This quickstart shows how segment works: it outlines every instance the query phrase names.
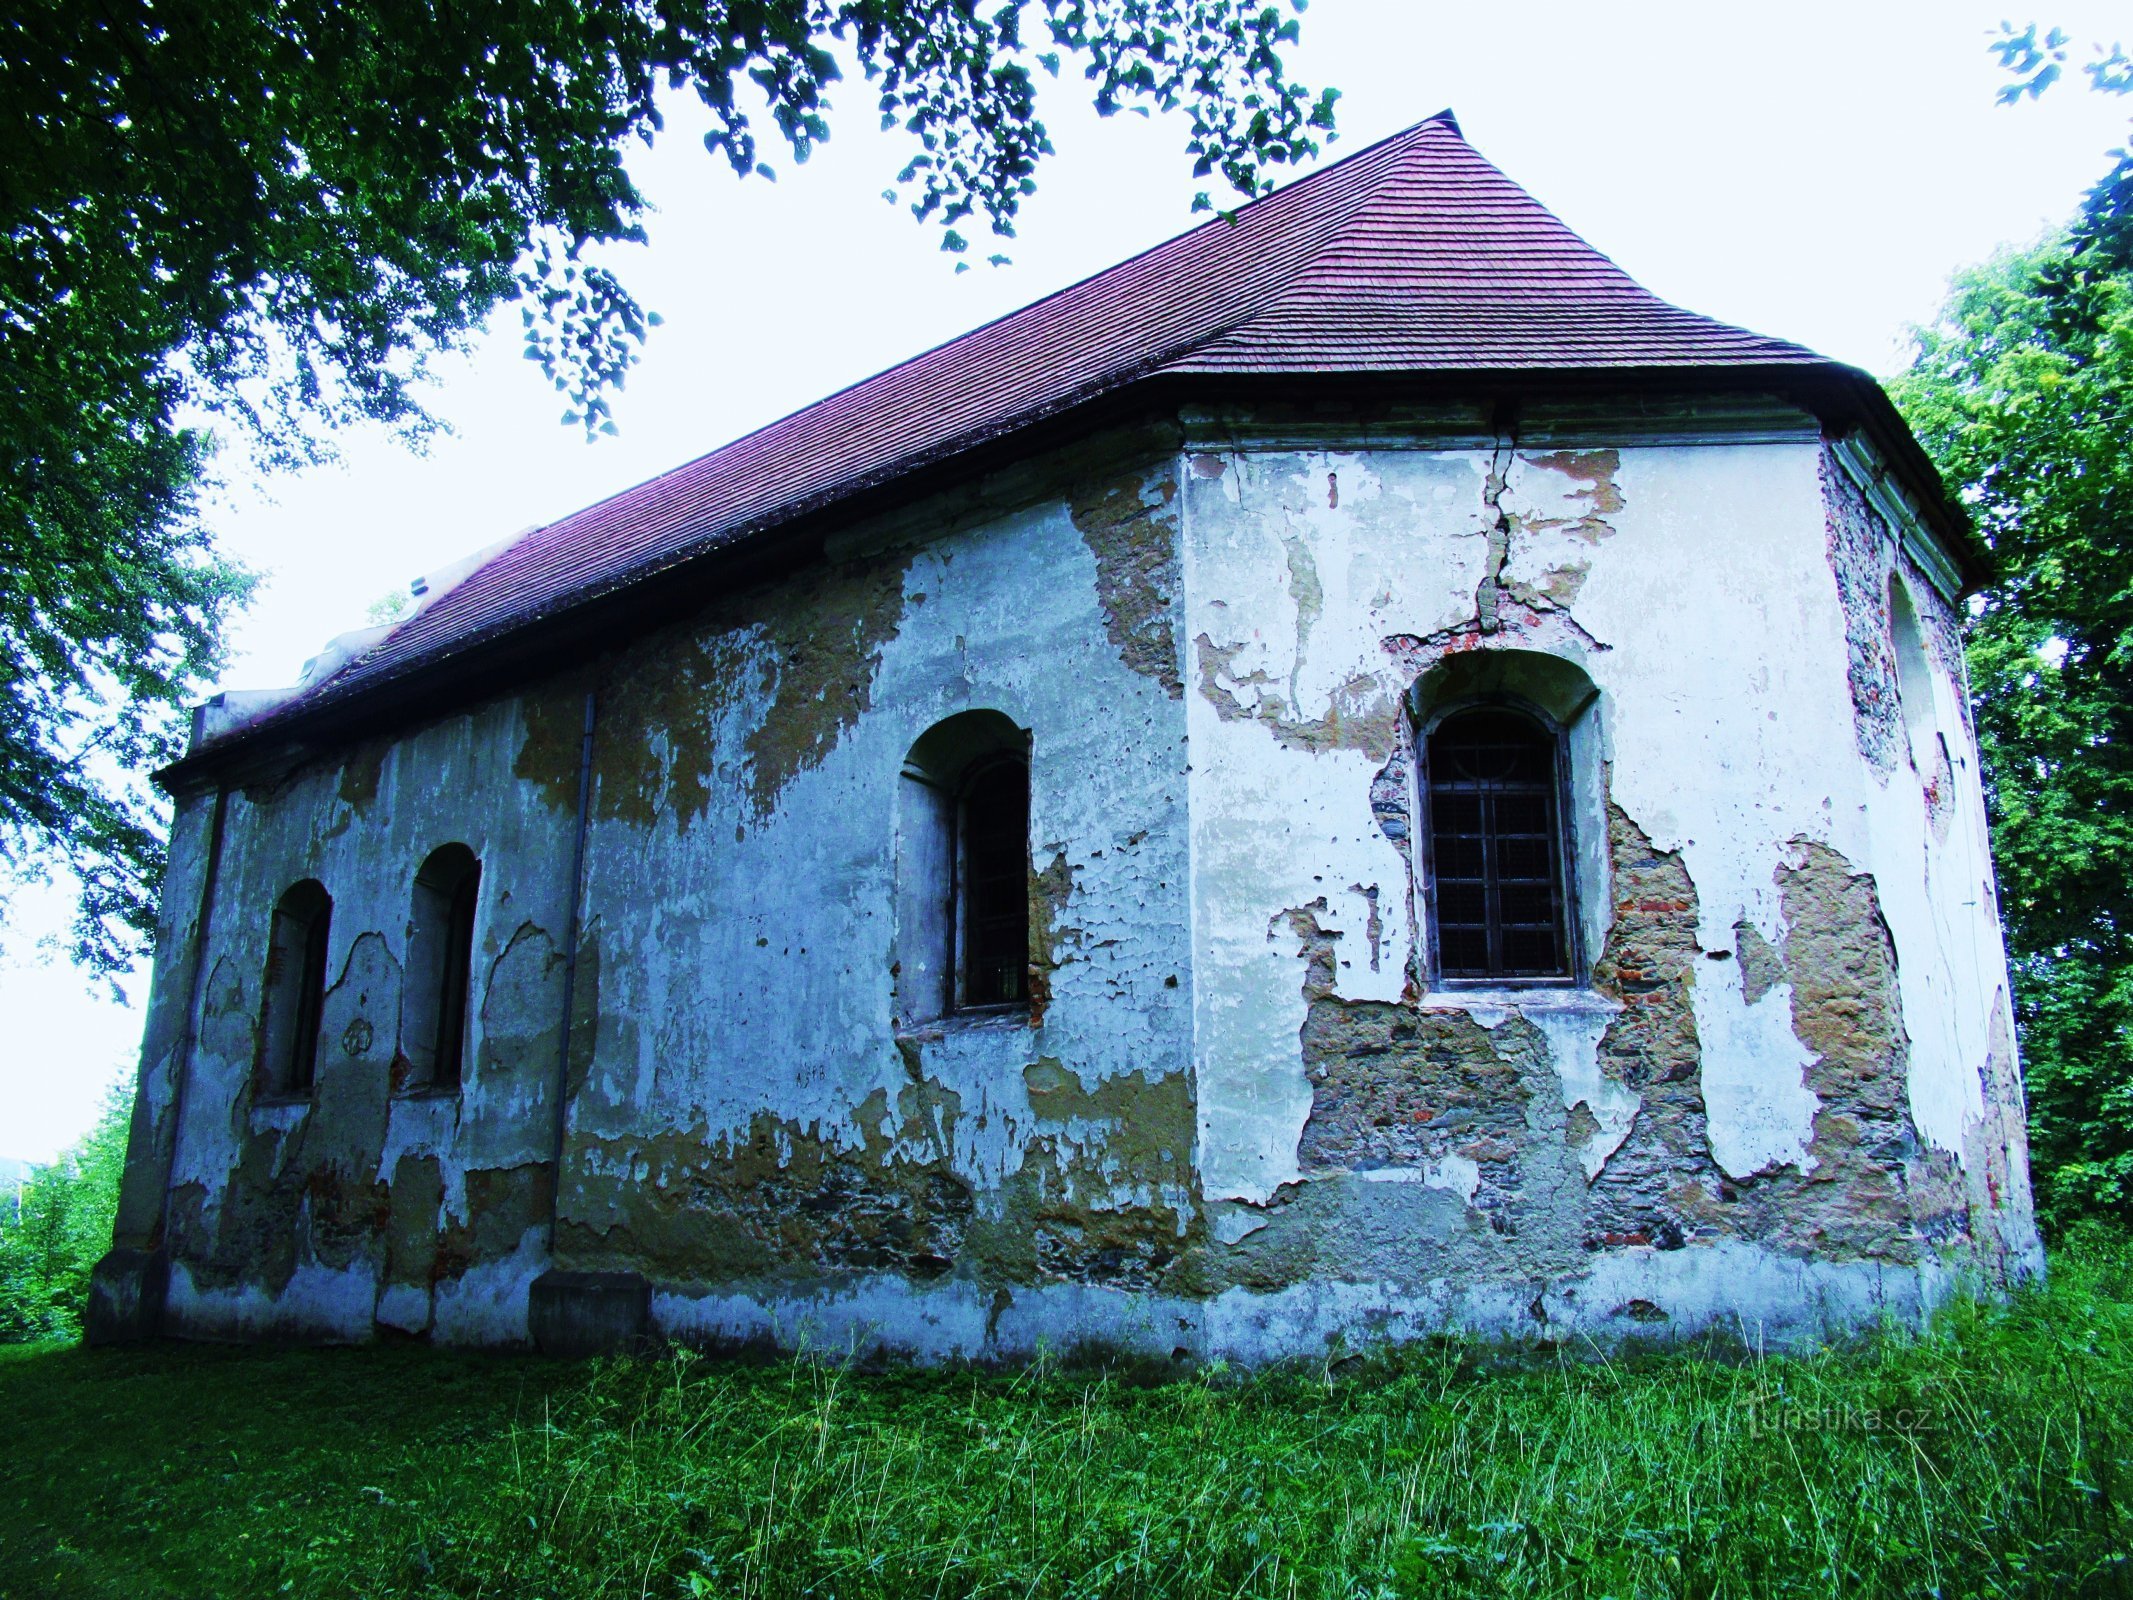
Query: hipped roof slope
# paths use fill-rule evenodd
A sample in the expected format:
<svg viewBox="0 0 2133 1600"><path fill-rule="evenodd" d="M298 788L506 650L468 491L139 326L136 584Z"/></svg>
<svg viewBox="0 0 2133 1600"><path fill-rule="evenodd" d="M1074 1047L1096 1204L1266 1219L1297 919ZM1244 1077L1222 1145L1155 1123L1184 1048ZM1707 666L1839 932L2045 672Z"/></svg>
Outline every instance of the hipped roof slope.
<svg viewBox="0 0 2133 1600"><path fill-rule="evenodd" d="M1087 279L859 383L663 475L526 535L340 671L215 745L244 741L453 659L760 532L1150 377L1633 371L1776 379L1791 371L1867 379L1804 348L1673 307L1644 289L1473 149L1448 111Z"/></svg>

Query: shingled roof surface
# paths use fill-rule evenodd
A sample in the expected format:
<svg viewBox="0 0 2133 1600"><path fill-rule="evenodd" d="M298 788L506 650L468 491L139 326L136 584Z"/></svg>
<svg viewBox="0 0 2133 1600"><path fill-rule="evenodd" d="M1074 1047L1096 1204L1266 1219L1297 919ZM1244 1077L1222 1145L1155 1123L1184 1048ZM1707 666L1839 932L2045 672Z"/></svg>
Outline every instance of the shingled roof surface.
<svg viewBox="0 0 2133 1600"><path fill-rule="evenodd" d="M241 737L443 661L697 556L1153 375L1811 367L1833 370L1825 357L1672 307L1645 290L1475 151L1446 112L1248 205L825 399L670 472L526 535L339 672L234 736Z"/></svg>

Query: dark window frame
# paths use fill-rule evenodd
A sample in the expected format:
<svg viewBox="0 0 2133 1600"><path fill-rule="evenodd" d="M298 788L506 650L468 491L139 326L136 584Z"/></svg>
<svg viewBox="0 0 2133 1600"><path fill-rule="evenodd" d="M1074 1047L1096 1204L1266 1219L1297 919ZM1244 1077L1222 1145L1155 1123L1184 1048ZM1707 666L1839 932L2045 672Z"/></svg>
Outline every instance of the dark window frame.
<svg viewBox="0 0 2133 1600"><path fill-rule="evenodd" d="M1030 1005L1028 977L1030 949L1029 900L1031 869L1028 833L1031 796L1031 764L1025 751L997 750L974 758L957 777L953 813L951 927L954 972L951 1014L998 1015L1028 1012ZM990 939L982 949L972 939L980 920L973 908L978 875L970 860L974 830L967 810L973 793L981 784L1010 770L1019 775L1021 796L1019 839L1020 922L1019 959L1007 962L1013 993L1001 995L978 976L981 964L999 967ZM998 924L1009 920L1006 914L998 913L983 920Z"/></svg>
<svg viewBox="0 0 2133 1600"><path fill-rule="evenodd" d="M255 1100L296 1103L315 1097L324 998L328 985L333 898L319 880L307 877L290 885L277 900L270 915L267 959L263 970L261 1020L254 1061ZM282 984L280 962L293 945L301 966L291 987ZM302 945L285 944L281 934L287 923L301 923Z"/></svg>
<svg viewBox="0 0 2133 1600"><path fill-rule="evenodd" d="M415 874L401 1004L402 1056L407 1059L405 1093L457 1094L466 1080L468 1023L472 1015L473 942L478 922L483 870L481 858L464 842L455 841L435 847L423 860Z"/></svg>
<svg viewBox="0 0 2133 1600"><path fill-rule="evenodd" d="M1587 982L1580 930L1569 729L1536 704L1513 694L1464 696L1440 706L1414 725L1413 765L1416 775L1417 845L1426 905L1426 955L1429 986L1435 990L1575 989ZM1549 837L1560 961L1555 972L1447 972L1440 929L1442 899L1437 859L1436 795L1431 772L1430 745L1445 724L1473 712L1508 713L1529 722L1545 738L1551 762Z"/></svg>
<svg viewBox="0 0 2133 1600"><path fill-rule="evenodd" d="M481 871L478 860L453 888L447 922L447 946L439 1002L439 1012L431 1086L457 1090L464 1082L467 1030L470 1010L474 929L478 914Z"/></svg>

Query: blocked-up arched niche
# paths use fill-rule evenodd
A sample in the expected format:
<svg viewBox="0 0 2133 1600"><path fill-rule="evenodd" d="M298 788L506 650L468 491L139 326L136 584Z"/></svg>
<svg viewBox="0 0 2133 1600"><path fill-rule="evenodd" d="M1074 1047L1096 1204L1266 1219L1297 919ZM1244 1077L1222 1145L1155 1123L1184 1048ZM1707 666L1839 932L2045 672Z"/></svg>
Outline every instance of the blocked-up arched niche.
<svg viewBox="0 0 2133 1600"><path fill-rule="evenodd" d="M1425 671L1409 693L1414 814L1411 855L1423 941L1424 978L1430 987L1575 985L1583 982L1606 931L1607 845L1599 691L1580 665L1561 657L1519 649L1463 651Z"/></svg>
<svg viewBox="0 0 2133 1600"><path fill-rule="evenodd" d="M271 917L255 1075L262 1098L289 1098L309 1095L314 1084L327 971L332 901L321 882L306 878L289 887L277 902Z"/></svg>
<svg viewBox="0 0 2133 1600"><path fill-rule="evenodd" d="M1029 735L1002 712L975 709L944 719L914 741L901 772L896 815L896 1013L900 1025L918 1025L960 1012L1010 1012L1029 1003Z"/></svg>
<svg viewBox="0 0 2133 1600"><path fill-rule="evenodd" d="M1889 587L1889 609L1900 703L1914 767L1923 775L1933 772L1939 761L1939 732L1934 693L1934 681L1918 611L1902 578L1892 574Z"/></svg>
<svg viewBox="0 0 2133 1600"><path fill-rule="evenodd" d="M464 1073L473 946L481 875L479 860L465 843L449 843L433 851L417 871L411 905L401 1017L401 1051L408 1063L406 1087L444 1089L458 1087Z"/></svg>

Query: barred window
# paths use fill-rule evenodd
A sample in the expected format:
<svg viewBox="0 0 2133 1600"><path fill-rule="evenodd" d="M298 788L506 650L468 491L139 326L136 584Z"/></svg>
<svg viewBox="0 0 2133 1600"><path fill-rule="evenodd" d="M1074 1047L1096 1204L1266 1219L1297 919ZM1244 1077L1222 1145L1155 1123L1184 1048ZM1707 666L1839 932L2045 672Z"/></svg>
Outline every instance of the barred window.
<svg viewBox="0 0 2133 1600"><path fill-rule="evenodd" d="M1444 718L1428 735L1425 755L1435 946L1439 976L1449 980L1564 980L1573 976L1566 918L1558 740L1552 730L1534 718L1504 706L1467 709Z"/></svg>
<svg viewBox="0 0 2133 1600"><path fill-rule="evenodd" d="M901 1027L923 1026L963 1011L998 1012L1029 1004L1031 766L1029 733L996 709L972 709L937 722L916 740L906 757L898 790L896 833L897 907L892 970L895 1012Z"/></svg>

